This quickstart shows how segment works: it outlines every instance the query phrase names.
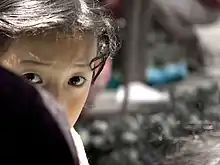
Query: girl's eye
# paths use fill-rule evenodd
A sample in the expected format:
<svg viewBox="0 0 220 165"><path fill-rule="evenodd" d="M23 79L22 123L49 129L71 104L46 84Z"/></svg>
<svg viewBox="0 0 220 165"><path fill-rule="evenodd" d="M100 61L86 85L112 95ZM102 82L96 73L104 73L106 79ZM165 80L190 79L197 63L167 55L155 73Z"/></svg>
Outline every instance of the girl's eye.
<svg viewBox="0 0 220 165"><path fill-rule="evenodd" d="M79 76L75 76L71 78L70 78L68 82L69 85L79 87L83 85L86 81L87 80L83 77Z"/></svg>
<svg viewBox="0 0 220 165"><path fill-rule="evenodd" d="M38 74L32 73L26 73L22 75L23 78L28 81L32 84L42 84L43 82L41 78Z"/></svg>

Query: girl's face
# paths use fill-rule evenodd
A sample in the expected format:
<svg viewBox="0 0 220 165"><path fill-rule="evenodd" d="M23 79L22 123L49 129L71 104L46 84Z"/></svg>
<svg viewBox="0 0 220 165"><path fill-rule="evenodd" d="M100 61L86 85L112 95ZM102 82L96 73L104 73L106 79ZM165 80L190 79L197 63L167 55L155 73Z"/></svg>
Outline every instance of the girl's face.
<svg viewBox="0 0 220 165"><path fill-rule="evenodd" d="M74 37L69 37L63 34L56 35L38 36L26 37L12 41L7 52L0 58L2 65L22 76L32 84L41 86L54 95L60 103L66 107L69 121L71 125L74 125L85 103L89 90L92 78L92 72L89 66L90 61L96 56L97 50L97 41L94 36L86 33L85 34L77 33Z"/></svg>

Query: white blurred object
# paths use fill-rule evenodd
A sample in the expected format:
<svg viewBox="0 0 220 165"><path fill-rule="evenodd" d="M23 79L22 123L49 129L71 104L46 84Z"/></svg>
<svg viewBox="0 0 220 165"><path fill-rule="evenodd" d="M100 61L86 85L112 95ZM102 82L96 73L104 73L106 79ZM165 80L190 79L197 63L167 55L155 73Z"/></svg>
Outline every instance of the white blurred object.
<svg viewBox="0 0 220 165"><path fill-rule="evenodd" d="M153 88L143 84L139 82L131 82L128 86L129 89L128 98L129 103L147 103L164 102L169 101L169 97L168 93L164 93L157 91L159 90L153 89ZM125 95L125 89L124 87L120 87L117 92L116 95L116 100L121 103L122 102L123 102Z"/></svg>
<svg viewBox="0 0 220 165"><path fill-rule="evenodd" d="M196 25L194 26L194 30L199 41L203 50L204 50L206 54L205 57L206 65L205 70L206 74L215 77L220 77L220 45L219 47L220 39L220 19L217 20L217 21L209 25L205 25L201 26L202 25Z"/></svg>

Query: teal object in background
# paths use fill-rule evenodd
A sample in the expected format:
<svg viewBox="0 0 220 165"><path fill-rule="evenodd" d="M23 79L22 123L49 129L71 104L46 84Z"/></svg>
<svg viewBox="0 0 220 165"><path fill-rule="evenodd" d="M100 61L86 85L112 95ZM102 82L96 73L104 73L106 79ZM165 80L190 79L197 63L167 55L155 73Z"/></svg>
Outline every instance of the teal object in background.
<svg viewBox="0 0 220 165"><path fill-rule="evenodd" d="M183 62L176 62L178 63L174 63L166 65L163 67L159 68L153 67L146 69L146 75L145 73L147 85L148 84L151 85L161 85L168 84L172 82L181 80L187 77L189 74L187 63ZM111 79L109 83L107 88L110 89L115 89L122 85L123 81L123 76L120 74L113 74Z"/></svg>
<svg viewBox="0 0 220 165"><path fill-rule="evenodd" d="M117 89L121 84L122 86L123 80L121 79L123 79L121 74L113 73L111 78L108 84L107 89Z"/></svg>
<svg viewBox="0 0 220 165"><path fill-rule="evenodd" d="M188 67L186 63L187 62L179 62L175 63L169 64L163 67L159 68L150 68L146 69L146 79L148 84L153 85L158 85L167 84L176 81L181 80L187 77L189 73L188 71Z"/></svg>

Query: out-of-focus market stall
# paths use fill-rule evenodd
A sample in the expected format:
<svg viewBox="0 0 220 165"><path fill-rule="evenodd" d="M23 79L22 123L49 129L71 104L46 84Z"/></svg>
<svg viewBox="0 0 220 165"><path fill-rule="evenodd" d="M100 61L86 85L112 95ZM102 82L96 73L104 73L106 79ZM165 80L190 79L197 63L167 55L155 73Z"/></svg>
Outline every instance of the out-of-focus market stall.
<svg viewBox="0 0 220 165"><path fill-rule="evenodd" d="M87 105L88 105L76 126L84 141L91 165L125 165L160 164L160 162L165 156L176 152L184 142L184 137L211 130L219 127L219 110L220 106L219 77L220 72L219 61L219 46L216 45L220 39L220 23L218 23L220 8L219 1L194 0L147 0L107 0L102 2L105 6L115 17L120 30L118 34L121 39L121 48L113 60L108 62L100 78L95 85Z"/></svg>

